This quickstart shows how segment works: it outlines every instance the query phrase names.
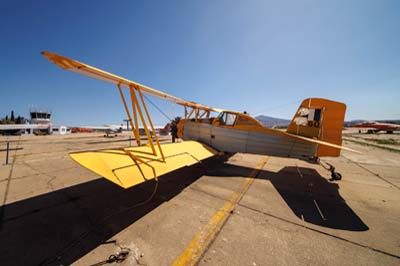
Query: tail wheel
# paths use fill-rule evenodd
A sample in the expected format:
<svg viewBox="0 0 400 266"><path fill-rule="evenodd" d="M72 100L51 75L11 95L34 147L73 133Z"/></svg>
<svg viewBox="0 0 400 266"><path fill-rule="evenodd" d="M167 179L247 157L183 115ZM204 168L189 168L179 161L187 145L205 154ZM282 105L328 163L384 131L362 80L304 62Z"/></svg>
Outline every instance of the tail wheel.
<svg viewBox="0 0 400 266"><path fill-rule="evenodd" d="M342 175L338 172L333 171L332 173L331 171L331 176L333 180L341 180L342 179Z"/></svg>

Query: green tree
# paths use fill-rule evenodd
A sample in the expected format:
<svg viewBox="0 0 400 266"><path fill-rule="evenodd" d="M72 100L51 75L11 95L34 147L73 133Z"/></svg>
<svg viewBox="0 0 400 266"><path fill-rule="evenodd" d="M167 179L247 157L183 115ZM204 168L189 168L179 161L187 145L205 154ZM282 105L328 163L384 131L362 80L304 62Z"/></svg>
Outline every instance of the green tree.
<svg viewBox="0 0 400 266"><path fill-rule="evenodd" d="M14 112L13 109L11 112L11 116L10 120L14 122L15 122Z"/></svg>

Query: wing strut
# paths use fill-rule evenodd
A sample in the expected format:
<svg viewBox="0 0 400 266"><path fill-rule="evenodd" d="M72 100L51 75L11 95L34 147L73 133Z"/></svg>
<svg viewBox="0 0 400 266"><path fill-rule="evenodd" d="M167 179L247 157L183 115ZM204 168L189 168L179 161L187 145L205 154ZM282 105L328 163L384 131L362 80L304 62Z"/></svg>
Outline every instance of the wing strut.
<svg viewBox="0 0 400 266"><path fill-rule="evenodd" d="M136 117L136 113L134 110L135 117L135 127L133 124L131 116L127 105L126 102L125 98L121 89L120 85L118 83L117 87L118 85L119 92L125 109L128 116L128 121L129 121L133 132L138 146L140 146L140 136L136 133L138 133L138 128L136 123L137 121ZM135 108L133 108L131 109L135 110Z"/></svg>
<svg viewBox="0 0 400 266"><path fill-rule="evenodd" d="M141 100L143 108L144 108L147 118L154 136L155 140L160 152L161 156L163 159L164 162L165 160L165 158L160 145L157 134L156 133L150 116L141 91L140 87L137 87L137 90ZM138 109L141 115L144 124L144 121L140 109ZM131 86L131 88L131 94L133 91ZM145 127L145 131L147 128L148 127ZM155 155L157 155L156 153Z"/></svg>
<svg viewBox="0 0 400 266"><path fill-rule="evenodd" d="M210 110L198 108L197 107L193 107L185 105L184 106L184 118L187 119L191 119L191 118L194 113L194 118L196 121L200 118L203 118L205 115L208 119L210 115ZM191 110L188 110L188 108L191 108ZM199 113L202 111L203 111L203 113Z"/></svg>
<svg viewBox="0 0 400 266"><path fill-rule="evenodd" d="M140 146L140 137L138 124L138 120L137 111L139 114L139 116L145 131L148 142L152 151L152 154L156 156L158 155L146 122L146 120L143 114L142 106L145 112L147 120L149 124L156 143L159 152L163 161L165 162L165 158L160 144L156 133L154 127L141 91L139 87L130 86L129 89L132 105L132 109L133 117L134 121L132 121L132 116L129 109L122 91L119 83L117 86L126 112L134 135L138 146ZM140 105L136 95L135 90L140 97L141 105Z"/></svg>

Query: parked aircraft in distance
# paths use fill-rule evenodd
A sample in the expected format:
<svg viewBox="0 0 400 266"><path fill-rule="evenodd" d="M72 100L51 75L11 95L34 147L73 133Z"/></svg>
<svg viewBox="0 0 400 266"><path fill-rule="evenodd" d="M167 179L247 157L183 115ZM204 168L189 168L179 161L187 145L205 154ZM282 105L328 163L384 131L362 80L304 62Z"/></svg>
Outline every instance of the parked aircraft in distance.
<svg viewBox="0 0 400 266"><path fill-rule="evenodd" d="M400 125L396 124L389 123L371 122L365 122L354 125L354 127L359 128L363 128L367 129L367 133L369 134L376 133L382 131L386 131L387 134L391 134L395 131L400 131ZM361 133L361 129L359 132Z"/></svg>

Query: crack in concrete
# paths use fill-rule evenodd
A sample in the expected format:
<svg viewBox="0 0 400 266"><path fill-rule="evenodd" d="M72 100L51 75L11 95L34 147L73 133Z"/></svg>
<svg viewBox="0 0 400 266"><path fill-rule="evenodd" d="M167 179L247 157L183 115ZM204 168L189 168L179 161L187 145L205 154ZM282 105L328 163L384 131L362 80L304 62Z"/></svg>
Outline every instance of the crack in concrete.
<svg viewBox="0 0 400 266"><path fill-rule="evenodd" d="M341 155L345 158L350 162L356 165L362 169L372 174L377 177L383 181L400 190L400 187L393 183L387 180L383 177L373 171L362 165L362 164L355 161L343 155Z"/></svg>
<svg viewBox="0 0 400 266"><path fill-rule="evenodd" d="M9 189L11 182L12 175L17 156L18 147L20 143L20 137L19 136L14 154L12 163L7 181L6 187L3 200L2 205L0 208L0 231L2 230L3 226L3 221L5 212L5 208L9 191Z"/></svg>
<svg viewBox="0 0 400 266"><path fill-rule="evenodd" d="M243 204L239 203L238 205L242 207L251 211L257 212L257 213L274 218L287 223L304 228L305 229L337 239L357 246L368 249L372 251L376 252L395 258L400 259L400 256L382 250L366 245L353 241L349 240L345 238L328 233L317 229L312 228L308 226L294 222L291 221L281 217L259 210Z"/></svg>
<svg viewBox="0 0 400 266"><path fill-rule="evenodd" d="M318 233L334 238L339 240L344 241L357 246L369 249L369 250L383 254L389 256L399 259L400 259L400 256L394 254L366 245L349 240L332 234L321 231L305 225L304 224L300 224L272 214L256 209L239 202L238 205L239 206L251 211L252 211L280 220L287 223L307 229L312 231ZM214 195L202 190L195 188L191 188L191 190L198 192L203 193L207 195L218 199L225 200L225 199L219 196ZM239 215L241 215L237 212L234 212L234 214Z"/></svg>
<svg viewBox="0 0 400 266"><path fill-rule="evenodd" d="M51 173L55 173L60 171L64 171L61 169L57 170L48 172L44 172L37 169L31 165L26 163L27 162L23 162L24 165L36 172L37 173L33 175L42 175L47 177L50 178L46 183L46 186L52 191L56 190L55 189L52 183L57 177L56 175L49 174ZM21 177L18 178L21 179Z"/></svg>

